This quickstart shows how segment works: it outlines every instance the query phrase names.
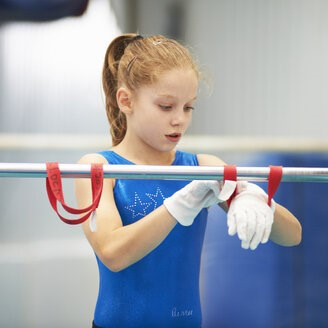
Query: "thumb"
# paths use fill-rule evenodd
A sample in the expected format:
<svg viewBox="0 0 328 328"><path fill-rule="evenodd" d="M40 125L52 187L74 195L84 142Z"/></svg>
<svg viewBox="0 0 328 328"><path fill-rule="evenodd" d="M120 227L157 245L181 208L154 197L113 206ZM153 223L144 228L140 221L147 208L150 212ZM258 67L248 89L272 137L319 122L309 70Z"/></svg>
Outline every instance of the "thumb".
<svg viewBox="0 0 328 328"><path fill-rule="evenodd" d="M224 201L228 200L235 190L238 182L230 180L226 180L219 195L218 196L219 200Z"/></svg>

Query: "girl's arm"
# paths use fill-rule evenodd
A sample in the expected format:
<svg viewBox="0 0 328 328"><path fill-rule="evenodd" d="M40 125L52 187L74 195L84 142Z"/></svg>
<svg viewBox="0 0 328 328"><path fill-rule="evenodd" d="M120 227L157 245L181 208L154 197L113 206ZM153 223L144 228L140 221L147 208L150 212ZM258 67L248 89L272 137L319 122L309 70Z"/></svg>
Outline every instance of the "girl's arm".
<svg viewBox="0 0 328 328"><path fill-rule="evenodd" d="M301 242L302 236L302 229L301 225L295 216L284 207L276 203L276 209L274 215L274 220L270 236L270 239L276 243L283 246L292 246L297 245ZM211 155L203 154L199 154L198 157L199 165L216 166L221 166L226 165L222 160L215 156ZM228 207L226 203L221 203L220 205L227 213Z"/></svg>
<svg viewBox="0 0 328 328"><path fill-rule="evenodd" d="M106 266L111 270L116 272L121 270L136 262L145 256L154 249L162 242L177 223L173 216L167 211L166 207L162 205L143 218L132 224L123 227L121 218L116 206L113 194L114 179L104 179L103 192L96 212L97 218L97 230L92 233L89 227L89 219L82 224L84 232L89 242L97 255ZM91 179L75 179L75 192L78 205L79 208L87 207L92 201ZM108 164L105 158L98 154L89 154L82 157L78 163L82 164L99 163Z"/></svg>
<svg viewBox="0 0 328 328"><path fill-rule="evenodd" d="M294 246L300 244L302 237L302 226L294 215L282 206L276 203L276 209L274 215L274 222L272 226L271 234L270 235L270 239L276 243L283 246Z"/></svg>

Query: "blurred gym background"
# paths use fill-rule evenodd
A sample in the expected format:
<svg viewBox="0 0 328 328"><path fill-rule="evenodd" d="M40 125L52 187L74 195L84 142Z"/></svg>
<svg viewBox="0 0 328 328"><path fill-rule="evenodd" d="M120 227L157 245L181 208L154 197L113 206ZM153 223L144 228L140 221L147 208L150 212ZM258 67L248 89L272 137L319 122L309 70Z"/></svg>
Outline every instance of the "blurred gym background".
<svg viewBox="0 0 328 328"><path fill-rule="evenodd" d="M138 32L145 36L159 33L177 39L189 47L200 64L206 78L201 88L189 133L178 147L182 150L216 154L229 163L244 166L282 165L287 166L328 166L328 91L328 2L324 0L110 0L0 0L0 162L49 162L74 163L84 154L110 148L111 142L101 89L101 68L106 47L113 38L123 32ZM327 327L328 295L328 262L325 256L328 246L327 184L297 183L284 183L280 187L275 199L297 215L303 226L303 241L299 247L285 248L270 243L261 246L254 252L242 250L238 240L227 235L225 215L220 209L211 208L203 254L201 282L203 313L203 327ZM98 278L95 257L80 228L66 225L59 220L49 205L43 179L1 178L0 183L0 327L90 327L97 294ZM64 183L65 201L75 207L72 180L66 179Z"/></svg>

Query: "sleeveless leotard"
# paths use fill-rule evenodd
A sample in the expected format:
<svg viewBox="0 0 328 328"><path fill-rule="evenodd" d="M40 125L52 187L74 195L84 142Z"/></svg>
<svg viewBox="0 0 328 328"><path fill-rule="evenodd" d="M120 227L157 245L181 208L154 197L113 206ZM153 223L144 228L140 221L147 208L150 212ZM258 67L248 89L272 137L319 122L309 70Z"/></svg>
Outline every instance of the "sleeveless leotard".
<svg viewBox="0 0 328 328"><path fill-rule="evenodd" d="M177 224L161 244L138 262L119 272L111 272L96 255L99 269L100 283L94 318L94 324L100 327L140 327L144 328L151 327L201 327L201 313L199 289L199 278L201 253L206 225L207 209L203 209L198 215L193 224L187 227ZM134 180L116 179L113 195L124 226L133 223L147 215L162 204L163 200L190 182L183 180L176 181L170 180ZM181 165L198 166L196 155L180 151L176 151L175 161L171 165ZM105 157L110 164L134 164L112 151L103 151L98 153Z"/></svg>

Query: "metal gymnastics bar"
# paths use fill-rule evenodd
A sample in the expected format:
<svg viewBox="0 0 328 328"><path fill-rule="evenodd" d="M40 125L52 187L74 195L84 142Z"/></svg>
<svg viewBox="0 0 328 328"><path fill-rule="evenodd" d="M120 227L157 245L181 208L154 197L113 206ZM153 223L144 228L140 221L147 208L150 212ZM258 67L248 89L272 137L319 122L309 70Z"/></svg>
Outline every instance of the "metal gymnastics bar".
<svg viewBox="0 0 328 328"><path fill-rule="evenodd" d="M135 179L140 179L147 180L151 179L166 180L223 180L224 166L171 166L149 165L103 165L104 173L104 178ZM47 177L46 163L0 163L0 177L31 178L43 178ZM328 168L289 167L283 167L282 182L328 182ZM237 179L241 181L243 180L252 181L267 181L270 169L267 167L237 167ZM62 178L90 178L91 164L59 164L59 168L61 173Z"/></svg>

